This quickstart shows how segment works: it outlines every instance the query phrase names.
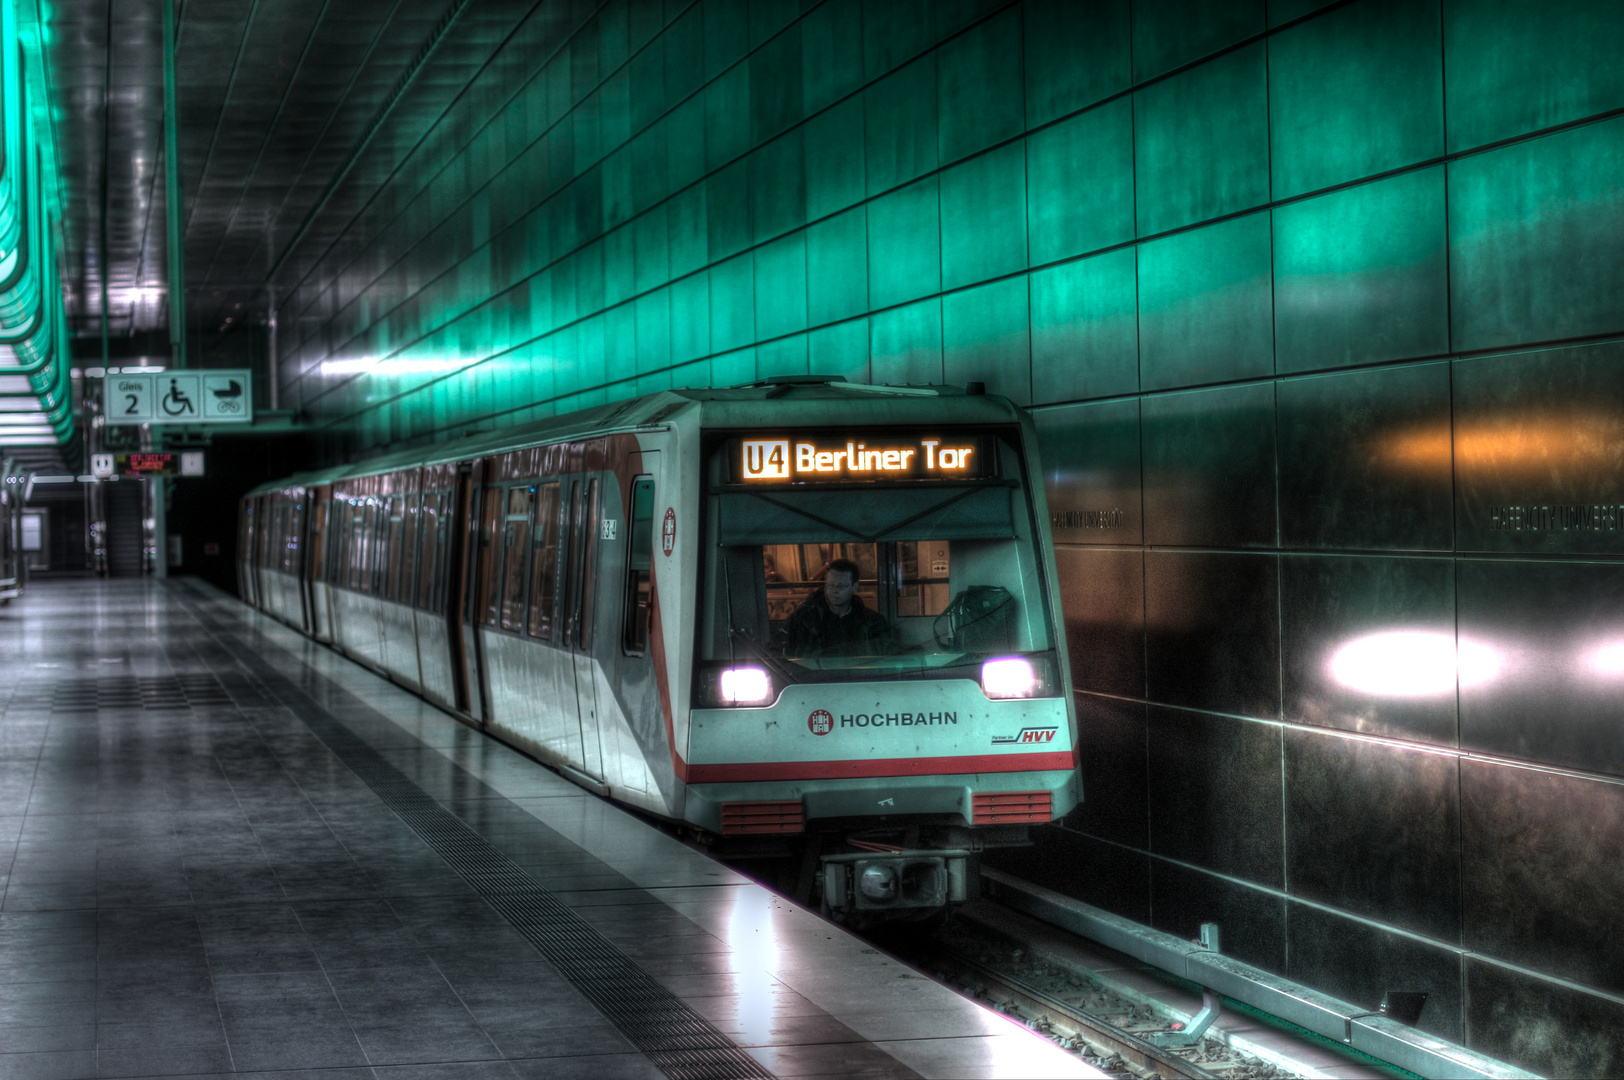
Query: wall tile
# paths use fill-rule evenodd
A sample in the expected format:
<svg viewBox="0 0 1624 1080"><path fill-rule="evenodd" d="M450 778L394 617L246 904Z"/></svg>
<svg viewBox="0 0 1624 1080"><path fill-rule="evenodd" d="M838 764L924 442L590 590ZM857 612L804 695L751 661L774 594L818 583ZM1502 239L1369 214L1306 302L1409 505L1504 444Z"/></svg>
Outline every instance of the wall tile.
<svg viewBox="0 0 1624 1080"><path fill-rule="evenodd" d="M865 126L865 159L868 193L872 195L905 183L935 168L938 162L936 60L932 52L864 90Z"/></svg>
<svg viewBox="0 0 1624 1080"><path fill-rule="evenodd" d="M864 71L866 79L874 79L916 55L930 45L934 39L934 0L864 0L862 14Z"/></svg>
<svg viewBox="0 0 1624 1080"><path fill-rule="evenodd" d="M1279 207L1273 212L1274 304L1277 368L1281 373L1322 369L1448 352L1449 330L1443 168L1435 167Z"/></svg>
<svg viewBox="0 0 1624 1080"><path fill-rule="evenodd" d="M1073 684L1076 689L1139 698L1145 696L1144 629L1144 555L1140 549L1061 547L1055 553Z"/></svg>
<svg viewBox="0 0 1624 1080"><path fill-rule="evenodd" d="M1146 657L1148 698L1157 702L1272 719L1279 716L1277 561L1276 556L1229 553L1150 551L1146 553Z"/></svg>
<svg viewBox="0 0 1624 1080"><path fill-rule="evenodd" d="M750 154L748 161L753 242L761 243L804 225L806 219L804 147L802 129L797 129Z"/></svg>
<svg viewBox="0 0 1624 1080"><path fill-rule="evenodd" d="M1611 898L1624 894L1624 865L1612 855L1624 844L1624 785L1539 770L1466 759L1461 765L1465 946L1488 955L1617 993L1624 989L1624 912Z"/></svg>
<svg viewBox="0 0 1624 1080"><path fill-rule="evenodd" d="M1607 0L1562 0L1533 6L1509 0L1446 0L1444 7L1444 58L1447 77L1449 148L1452 152L1482 145L1624 106L1624 71L1615 61L1624 48L1624 13Z"/></svg>
<svg viewBox="0 0 1624 1080"><path fill-rule="evenodd" d="M1444 363L1388 368L1282 381L1277 385L1280 474L1280 527L1283 546L1328 548L1451 549L1453 540L1452 458L1450 452L1450 368Z"/></svg>
<svg viewBox="0 0 1624 1080"><path fill-rule="evenodd" d="M1193 0L1133 0L1133 73L1136 82L1146 80L1215 52L1264 29L1264 0L1237 0L1217 4Z"/></svg>
<svg viewBox="0 0 1624 1080"><path fill-rule="evenodd" d="M937 178L930 178L868 203L869 306L871 310L910 300L936 292L940 289L940 232Z"/></svg>
<svg viewBox="0 0 1624 1080"><path fill-rule="evenodd" d="M1608 1077L1624 1072L1624 1046L1615 1036L1624 1022L1624 1005L1482 959L1469 956L1465 962L1467 997L1467 1046L1547 1077Z"/></svg>
<svg viewBox="0 0 1624 1080"><path fill-rule="evenodd" d="M1137 399L1039 410L1034 413L1053 537L1060 544L1142 544L1140 403Z"/></svg>
<svg viewBox="0 0 1624 1080"><path fill-rule="evenodd" d="M1269 199L1267 110L1264 44L1260 42L1228 54L1138 91L1135 96L1137 230L1141 237L1257 206Z"/></svg>
<svg viewBox="0 0 1624 1080"><path fill-rule="evenodd" d="M868 290L866 209L861 206L814 225L806 233L808 316L813 325L851 317L867 311Z"/></svg>
<svg viewBox="0 0 1624 1080"><path fill-rule="evenodd" d="M858 318L835 324L812 331L808 336L809 358L809 371L814 373L841 375L853 382L870 382L869 353L870 342L868 319Z"/></svg>
<svg viewBox="0 0 1624 1080"><path fill-rule="evenodd" d="M1452 754L1422 751L1373 741L1291 729L1285 731L1286 844L1287 876L1291 893L1444 941L1461 941L1460 821L1458 759Z"/></svg>
<svg viewBox="0 0 1624 1080"><path fill-rule="evenodd" d="M1188 940L1198 940L1202 923L1215 922L1219 925L1222 951L1225 955L1276 973L1283 973L1286 965L1286 901L1282 897L1217 876L1155 858L1151 863L1152 926Z"/></svg>
<svg viewBox="0 0 1624 1080"><path fill-rule="evenodd" d="M1616 301L1624 274L1624 253L1612 239L1624 229L1624 116L1460 159L1449 165L1451 300L1453 347L1463 351L1615 332L1624 329L1624 311Z"/></svg>
<svg viewBox="0 0 1624 1080"><path fill-rule="evenodd" d="M1458 565L1459 637L1475 651L1463 658L1461 695L1461 747L1524 760L1624 775L1624 748L1617 736L1624 706L1618 690L1624 678L1624 564L1610 562L1498 561L1461 560Z"/></svg>
<svg viewBox="0 0 1624 1080"><path fill-rule="evenodd" d="M1063 264L1029 275L1030 291L1034 402L1039 404L1131 393L1139 388L1136 254L1130 247L1106 254Z"/></svg>
<svg viewBox="0 0 1624 1080"><path fill-rule="evenodd" d="M1148 710L1150 843L1152 853L1277 888L1282 885L1281 729L1274 725L1153 706Z"/></svg>
<svg viewBox="0 0 1624 1080"><path fill-rule="evenodd" d="M942 297L942 326L945 378L949 384L961 385L970 381L983 381L988 393L1004 396L1022 406L1031 404L1031 356L1030 352L1027 283L1025 277L1018 277L949 294Z"/></svg>
<svg viewBox="0 0 1624 1080"><path fill-rule="evenodd" d="M1205 546L1274 545L1276 541L1275 502L1275 386L1260 384L1146 397L1142 403L1143 415L1145 543L1157 545Z"/></svg>
<svg viewBox="0 0 1624 1080"><path fill-rule="evenodd" d="M978 156L940 173L942 286L949 289L1022 270L1026 268L1026 187L1024 147L1016 143Z"/></svg>
<svg viewBox="0 0 1624 1080"><path fill-rule="evenodd" d="M943 380L941 325L941 299L933 298L921 302L877 313L870 317L870 366L874 383L882 384L940 384Z"/></svg>
<svg viewBox="0 0 1624 1080"><path fill-rule="evenodd" d="M1437 0L1363 0L1299 24L1271 38L1269 45L1270 151L1274 198L1285 198L1436 157L1443 153L1443 80Z"/></svg>
<svg viewBox="0 0 1624 1080"><path fill-rule="evenodd" d="M857 203L865 195L863 104L861 98L853 97L809 120L805 126L806 208L808 220L814 220Z"/></svg>
<svg viewBox="0 0 1624 1080"><path fill-rule="evenodd" d="M1108 843L1066 828L1034 830L1032 847L996 849L983 855L984 863L1133 920L1148 923L1150 916L1149 893L1149 858L1144 853Z"/></svg>
<svg viewBox="0 0 1624 1080"><path fill-rule="evenodd" d="M1076 698L1083 791L1083 803L1066 819L1065 827L1123 844L1144 848L1148 843L1146 705L1079 693Z"/></svg>
<svg viewBox="0 0 1624 1080"><path fill-rule="evenodd" d="M1269 215L1256 214L1185 232L1141 245L1138 249L1140 367L1144 389L1159 389L1267 375L1274 370Z"/></svg>
<svg viewBox="0 0 1624 1080"><path fill-rule="evenodd" d="M806 232L797 232L756 249L754 253L756 317L756 334L761 340L805 329L807 325L808 295Z"/></svg>
<svg viewBox="0 0 1624 1080"><path fill-rule="evenodd" d="M1027 123L1029 127L1047 122L1128 88L1130 80L1129 0L1029 0L1024 6L1025 64Z"/></svg>
<svg viewBox="0 0 1624 1080"><path fill-rule="evenodd" d="M803 103L807 112L815 112L858 88L863 82L862 0L829 0L808 12L801 25Z"/></svg>
<svg viewBox="0 0 1624 1080"><path fill-rule="evenodd" d="M1001 141L1020 135L1024 127L1024 78L1022 68L1022 31L1021 10L1012 7L943 43L938 56L939 116L939 152L942 163L951 163Z"/></svg>
<svg viewBox="0 0 1624 1080"><path fill-rule="evenodd" d="M1037 265L1131 240L1134 234L1133 149L1132 101L1126 96L1032 134L1025 140L1028 192L1027 224L1032 264Z"/></svg>
<svg viewBox="0 0 1624 1080"><path fill-rule="evenodd" d="M1461 954L1423 941L1299 903L1288 903L1288 977L1374 1011L1387 991L1426 992L1430 996L1416 1027L1454 1042L1463 1039L1462 1011L1464 1002Z"/></svg>
<svg viewBox="0 0 1624 1080"><path fill-rule="evenodd" d="M1624 346L1611 343L1460 361L1454 366L1456 509L1459 544L1463 550L1537 553L1619 553L1624 545L1624 420Z"/></svg>
<svg viewBox="0 0 1624 1080"><path fill-rule="evenodd" d="M1457 744L1454 565L1446 559L1304 555L1282 557L1280 599L1283 716L1288 721L1452 747Z"/></svg>

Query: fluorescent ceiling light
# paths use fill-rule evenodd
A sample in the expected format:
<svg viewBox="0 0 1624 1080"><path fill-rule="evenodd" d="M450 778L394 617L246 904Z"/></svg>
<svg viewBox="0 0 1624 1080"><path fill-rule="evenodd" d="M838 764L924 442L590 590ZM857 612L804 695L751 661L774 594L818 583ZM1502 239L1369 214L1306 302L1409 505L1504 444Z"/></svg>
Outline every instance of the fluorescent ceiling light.
<svg viewBox="0 0 1624 1080"><path fill-rule="evenodd" d="M0 375L0 394L25 394L32 395L35 391L29 380L26 376L12 375Z"/></svg>
<svg viewBox="0 0 1624 1080"><path fill-rule="evenodd" d="M19 447L30 446L50 447L58 445L54 436L36 435L28 434L0 433L0 446L9 447Z"/></svg>
<svg viewBox="0 0 1624 1080"><path fill-rule="evenodd" d="M0 412L24 413L28 412L43 413L39 400L35 397L5 396L0 396Z"/></svg>
<svg viewBox="0 0 1624 1080"><path fill-rule="evenodd" d="M435 373L459 370L476 362L475 358L397 358L391 359L362 358L358 359L322 361L319 365L319 373L323 376L334 376L364 373L394 375Z"/></svg>

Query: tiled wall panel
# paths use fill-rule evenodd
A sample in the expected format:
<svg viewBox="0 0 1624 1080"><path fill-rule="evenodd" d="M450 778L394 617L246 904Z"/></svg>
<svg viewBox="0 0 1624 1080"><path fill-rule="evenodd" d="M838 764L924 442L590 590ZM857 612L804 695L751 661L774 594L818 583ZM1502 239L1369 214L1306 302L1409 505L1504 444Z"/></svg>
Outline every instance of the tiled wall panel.
<svg viewBox="0 0 1624 1080"><path fill-rule="evenodd" d="M488 42L483 64L432 70L379 132L368 183L342 186L277 277L283 401L305 410L336 457L419 443L676 386L819 372L884 382L977 381L1036 410L1084 749L1085 805L1006 865L1091 902L1182 934L1218 920L1233 953L1372 1007L1386 989L1428 989L1424 1027L1551 1074L1615 1071L1624 986L1617 979L1617 847L1624 534L1624 118L1624 8L1597 0L962 0L612 0L602 5L485 5L476 0L451 33Z"/></svg>

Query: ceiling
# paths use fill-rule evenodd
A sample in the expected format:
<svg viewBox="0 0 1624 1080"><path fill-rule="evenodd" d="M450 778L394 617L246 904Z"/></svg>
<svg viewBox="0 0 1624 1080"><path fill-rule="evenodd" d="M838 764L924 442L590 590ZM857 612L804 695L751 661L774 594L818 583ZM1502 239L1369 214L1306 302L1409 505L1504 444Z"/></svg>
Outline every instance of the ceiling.
<svg viewBox="0 0 1624 1080"><path fill-rule="evenodd" d="M448 17L460 12L466 0L178 0L176 59L189 335L194 341L265 321L267 277L294 244L319 242L321 230L306 227L334 183L353 163L381 111ZM51 0L47 50L56 113L69 319L80 342L75 355L99 355L102 281L114 356L167 350L167 258L164 201L162 33L161 0Z"/></svg>

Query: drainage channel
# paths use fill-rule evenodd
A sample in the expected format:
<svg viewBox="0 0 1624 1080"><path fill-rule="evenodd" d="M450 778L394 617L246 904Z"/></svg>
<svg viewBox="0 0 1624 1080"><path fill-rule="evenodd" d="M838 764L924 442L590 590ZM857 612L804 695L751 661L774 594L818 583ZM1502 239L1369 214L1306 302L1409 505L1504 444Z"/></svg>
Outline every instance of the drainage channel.
<svg viewBox="0 0 1624 1080"><path fill-rule="evenodd" d="M647 1058L673 1080L772 1080L772 1074L640 967L492 844L440 804L262 658L242 646L228 630L200 610L195 615L233 655L253 673L271 698L292 709L310 731L489 903Z"/></svg>

